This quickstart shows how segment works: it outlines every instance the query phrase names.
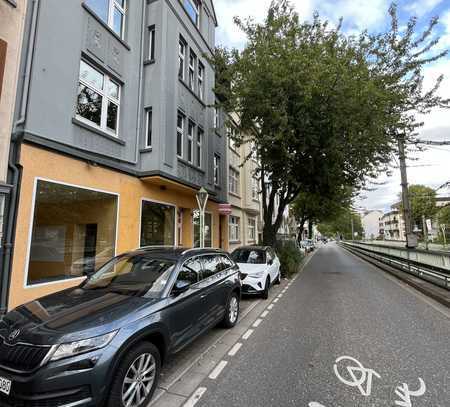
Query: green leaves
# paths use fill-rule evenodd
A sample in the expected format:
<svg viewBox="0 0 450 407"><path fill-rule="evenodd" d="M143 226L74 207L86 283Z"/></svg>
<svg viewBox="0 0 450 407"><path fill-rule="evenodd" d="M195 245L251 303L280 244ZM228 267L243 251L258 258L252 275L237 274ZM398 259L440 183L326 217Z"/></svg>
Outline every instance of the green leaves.
<svg viewBox="0 0 450 407"><path fill-rule="evenodd" d="M415 112L425 113L435 106L447 106L448 102L437 95L439 80L434 88L423 91L423 65L442 57L443 53L431 54L435 41L431 36L437 21L433 20L423 34L415 35L416 19L410 19L406 31L400 32L395 4L390 8L391 26L387 32L374 35L363 32L358 37L348 36L341 32L341 24L334 29L316 13L311 21L302 22L288 0L273 0L264 23L258 24L251 20L236 19L236 25L247 35L248 43L242 51L218 49L215 62L218 74L216 92L220 97L222 108L240 116L240 142L250 141L255 144L261 165L256 171L262 180L264 217L269 226L267 232L276 231L279 215L272 223L275 194L268 194L269 190L277 192L279 199L278 216L300 191L331 198L336 185L343 185L355 190L362 188L368 179L387 167L396 148L399 135L410 141L420 125L415 118Z"/></svg>

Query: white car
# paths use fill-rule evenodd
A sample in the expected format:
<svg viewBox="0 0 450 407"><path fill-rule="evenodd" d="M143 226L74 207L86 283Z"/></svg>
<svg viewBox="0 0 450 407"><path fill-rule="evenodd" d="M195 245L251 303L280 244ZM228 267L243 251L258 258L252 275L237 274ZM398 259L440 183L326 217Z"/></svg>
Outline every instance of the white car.
<svg viewBox="0 0 450 407"><path fill-rule="evenodd" d="M246 294L260 294L262 298L267 299L271 285L280 283L281 276L280 273L280 261L275 252L271 247L251 246L246 247L240 247L234 250L232 254L232 258L238 265L242 273L246 275L242 283L242 291Z"/></svg>

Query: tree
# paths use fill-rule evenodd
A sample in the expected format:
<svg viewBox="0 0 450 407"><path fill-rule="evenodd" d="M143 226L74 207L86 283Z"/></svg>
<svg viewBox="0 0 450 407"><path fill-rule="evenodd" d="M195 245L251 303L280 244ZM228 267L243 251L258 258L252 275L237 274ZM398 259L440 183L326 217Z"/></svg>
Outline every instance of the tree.
<svg viewBox="0 0 450 407"><path fill-rule="evenodd" d="M313 224L326 221L338 216L344 209L350 207L352 195L352 191L350 189L342 188L337 188L330 196L326 196L318 194L300 192L292 203L291 206L291 212L298 223L300 231L303 231L305 223Z"/></svg>
<svg viewBox="0 0 450 407"><path fill-rule="evenodd" d="M338 216L331 220L323 223L319 223L317 227L320 233L325 236L329 237L333 237L337 236L341 237L346 240L361 239L363 235L363 228L361 218L359 214L353 211L349 208L345 208L347 209L342 210ZM353 221L353 231L358 235L352 237L352 219Z"/></svg>
<svg viewBox="0 0 450 407"><path fill-rule="evenodd" d="M411 204L411 214L412 222L420 227L422 226L422 219L424 215L426 219L433 219L437 212L436 197L436 193L434 189L427 187L423 185L410 185L408 189L409 196ZM401 209L403 209L402 204L401 205Z"/></svg>
<svg viewBox="0 0 450 407"><path fill-rule="evenodd" d="M414 111L425 113L432 107L445 105L444 101L435 95L440 79L432 90L423 94L421 71L423 65L440 57L420 57L429 52L432 46L425 46L425 50L418 49L429 36L435 24L430 25L429 31L415 39L415 22L411 20L404 37L399 34L395 6L390 9L392 23L389 32L373 36L363 32L359 37L345 36L338 28L332 28L315 14L312 22L301 22L288 0L273 0L264 23L258 24L251 20L234 19L237 25L247 35L248 43L242 51L221 49L216 60L216 69L227 79L217 81L216 93L223 95L222 107L229 112L236 112L240 119L240 132L235 135L237 144L251 141L254 145L261 164L254 174L259 178L262 198L264 223L263 238L265 244L273 244L286 208L300 192L328 197L339 186L358 189L364 185L366 179L387 166L396 147L399 134L411 134L420 124L416 123Z"/></svg>
<svg viewBox="0 0 450 407"><path fill-rule="evenodd" d="M442 225L446 225L449 230L450 228L450 205L447 205L439 209L439 211L437 213L437 218L439 226Z"/></svg>

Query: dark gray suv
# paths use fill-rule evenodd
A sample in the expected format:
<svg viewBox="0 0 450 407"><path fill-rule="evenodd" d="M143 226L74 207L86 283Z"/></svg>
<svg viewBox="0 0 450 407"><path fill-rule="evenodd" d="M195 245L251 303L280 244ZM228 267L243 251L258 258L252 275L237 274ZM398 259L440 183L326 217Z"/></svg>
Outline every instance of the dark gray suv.
<svg viewBox="0 0 450 407"><path fill-rule="evenodd" d="M78 287L47 296L12 310L0 320L0 406L25 407L99 406L130 407L146 406L156 387L161 366L167 356L180 350L208 329L221 322L226 327L233 327L238 321L241 286L239 269L226 252L206 249L144 248L112 259Z"/></svg>

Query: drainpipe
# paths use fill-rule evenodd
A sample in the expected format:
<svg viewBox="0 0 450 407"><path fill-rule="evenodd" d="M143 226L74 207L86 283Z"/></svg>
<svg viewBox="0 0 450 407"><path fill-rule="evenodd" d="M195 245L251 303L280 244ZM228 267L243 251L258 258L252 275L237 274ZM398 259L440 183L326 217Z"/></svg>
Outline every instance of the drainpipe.
<svg viewBox="0 0 450 407"><path fill-rule="evenodd" d="M16 130L25 123L26 119L30 83L30 79L35 42L39 4L39 0L33 0L31 8L31 22L28 40L28 47L24 56L25 60L25 67L19 114L19 119L14 123L11 138L7 182L12 186L7 207L7 217L5 226L4 247L3 255L0 259L0 315L4 314L7 310L8 304L10 280L13 254L15 229L16 229L17 211L22 170L20 164L20 152L23 139L23 130Z"/></svg>

